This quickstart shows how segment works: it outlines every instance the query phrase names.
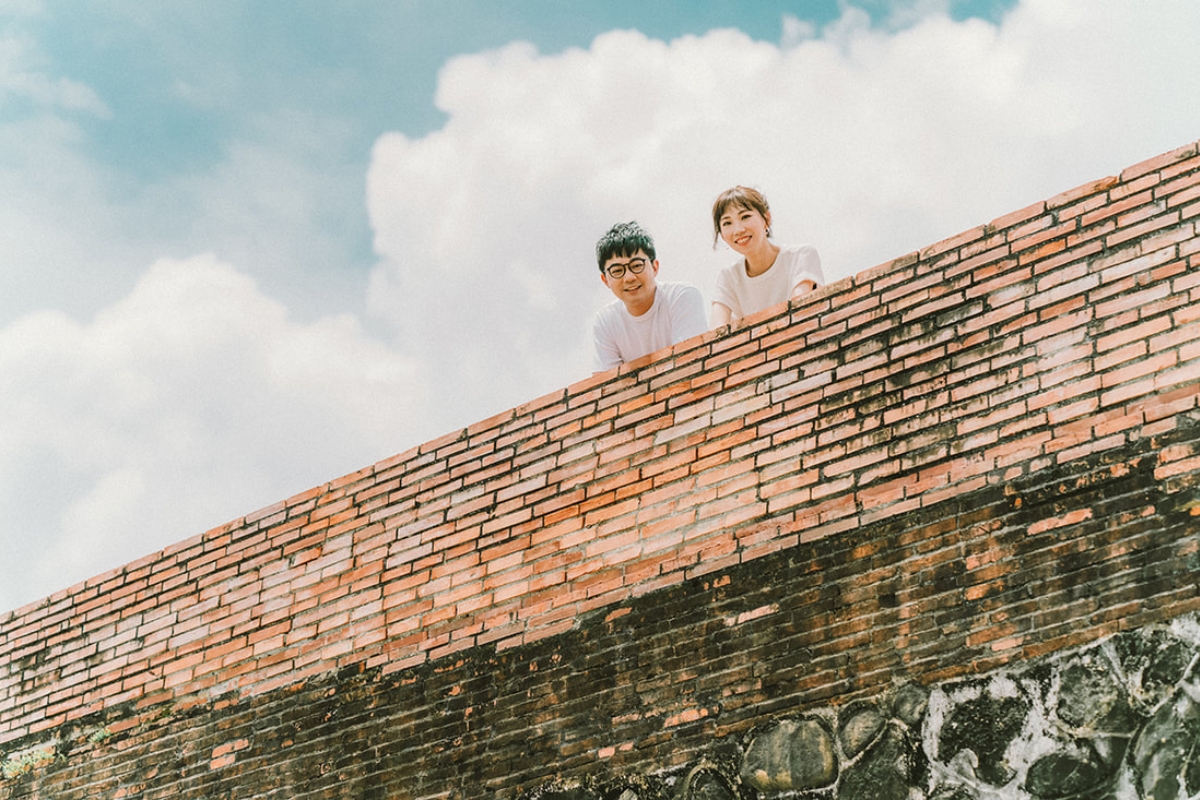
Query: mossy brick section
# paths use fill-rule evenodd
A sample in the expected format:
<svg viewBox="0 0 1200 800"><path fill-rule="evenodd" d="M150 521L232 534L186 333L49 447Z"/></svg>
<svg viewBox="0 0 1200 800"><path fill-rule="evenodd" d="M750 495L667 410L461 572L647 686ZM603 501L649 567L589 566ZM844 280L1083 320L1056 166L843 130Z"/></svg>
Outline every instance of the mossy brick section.
<svg viewBox="0 0 1200 800"><path fill-rule="evenodd" d="M704 758L720 760L755 723L817 704L841 704L906 679L922 684L980 673L1197 610L1200 381L1200 151L1193 144L1052 198L718 331L544 397L272 506L0 618L0 748L6 757L48 747L56 758L0 785L0 798L151 797L510 797L551 777L672 774Z"/></svg>
<svg viewBox="0 0 1200 800"><path fill-rule="evenodd" d="M753 728L778 715L875 696L903 680L944 681L986 671L1001 662L987 641L971 643L1000 614L1021 633L1043 632L1039 642L1078 645L1081 626L1112 633L1181 608L1197 608L1197 536L1190 507L1162 488L1154 475L1155 453L1166 447L1200 446L1200 424L1042 472L1014 485L981 489L921 510L747 562L585 615L570 632L499 652L487 645L395 673L352 669L250 697L218 696L202 704L166 710L116 706L76 726L62 726L56 761L7 786L0 797L246 797L279 798L520 797L551 777L570 782L677 777L697 763L730 761ZM1002 587L974 601L971 553L988 553L991 564L1014 564ZM1032 532L1035 522L1053 515L1072 497L1085 497L1097 511L1089 521ZM1015 569L1059 548L1077 555L1052 568ZM1057 610L1083 597L1091 610L1056 623ZM99 726L116 731L99 743L86 734ZM1108 611L1132 603L1139 610L1110 619ZM906 610L923 605L918 619Z"/></svg>

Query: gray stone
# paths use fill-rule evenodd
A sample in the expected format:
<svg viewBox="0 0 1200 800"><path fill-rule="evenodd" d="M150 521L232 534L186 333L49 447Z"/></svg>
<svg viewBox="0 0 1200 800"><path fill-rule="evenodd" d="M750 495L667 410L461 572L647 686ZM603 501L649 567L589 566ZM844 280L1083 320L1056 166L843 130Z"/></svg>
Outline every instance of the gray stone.
<svg viewBox="0 0 1200 800"><path fill-rule="evenodd" d="M1184 672L1195 655L1195 651L1180 641L1172 638L1163 640L1150 656L1147 664L1142 673L1142 689L1148 694L1168 694L1183 678Z"/></svg>
<svg viewBox="0 0 1200 800"><path fill-rule="evenodd" d="M1029 767L1025 784L1026 788L1034 797L1046 800L1054 800L1073 797L1087 791L1093 790L1105 783L1112 777L1112 771L1104 765L1090 748L1077 748L1050 753L1041 757Z"/></svg>
<svg viewBox="0 0 1200 800"><path fill-rule="evenodd" d="M1142 701L1152 707L1156 705L1172 692L1181 679L1194 653L1189 645L1166 631L1151 628L1151 630L1133 632L1116 637L1113 641L1114 648L1121 660L1122 668L1126 674L1134 677L1135 690L1140 696Z"/></svg>
<svg viewBox="0 0 1200 800"><path fill-rule="evenodd" d="M843 751L848 757L855 757L879 736L886 724L886 720L873 703L858 702L850 704L842 713L839 735Z"/></svg>
<svg viewBox="0 0 1200 800"><path fill-rule="evenodd" d="M913 683L907 683L896 690L894 702L894 716L910 726L915 727L920 724L928 707L929 693L922 687Z"/></svg>
<svg viewBox="0 0 1200 800"><path fill-rule="evenodd" d="M1076 658L1060 671L1059 697L1056 712L1059 718L1069 725L1078 728L1085 728L1098 732L1130 732L1136 725L1129 710L1124 691L1113 673L1112 667L1099 651L1092 651Z"/></svg>
<svg viewBox="0 0 1200 800"><path fill-rule="evenodd" d="M830 786L835 782L838 772L838 763L833 736L821 720L809 717L797 719L783 719L753 734L745 754L740 771L741 779L745 784L763 792L806 791Z"/></svg>
<svg viewBox="0 0 1200 800"><path fill-rule="evenodd" d="M964 786L948 786L939 788L930 796L929 800L977 800L977 794L972 790Z"/></svg>
<svg viewBox="0 0 1200 800"><path fill-rule="evenodd" d="M676 796L681 800L738 800L738 794L722 773L710 767L701 767L692 770L681 784Z"/></svg>
<svg viewBox="0 0 1200 800"><path fill-rule="evenodd" d="M1126 736L1096 736L1091 739L1090 743L1100 763L1112 771L1119 767L1128 749L1130 738Z"/></svg>
<svg viewBox="0 0 1200 800"><path fill-rule="evenodd" d="M674 797L675 793L671 791L659 776L628 775L606 784L598 793L606 800L663 800Z"/></svg>
<svg viewBox="0 0 1200 800"><path fill-rule="evenodd" d="M1022 730L1030 707L1027 699L1020 697L995 697L985 692L976 698L964 701L951 711L938 736L938 752L947 760L964 750L970 750L976 757L976 774L979 779L995 786L1002 786L1016 776L1004 755L1013 740Z"/></svg>
<svg viewBox="0 0 1200 800"><path fill-rule="evenodd" d="M910 795L912 751L902 733L893 726L887 729L879 739L858 762L846 768L839 782L838 800L908 800Z"/></svg>
<svg viewBox="0 0 1200 800"><path fill-rule="evenodd" d="M1140 732L1133 747L1132 756L1142 795L1149 800L1176 800L1193 796L1200 792L1200 705L1181 689L1170 701L1163 704ZM1195 687L1192 693L1200 697L1200 687Z"/></svg>

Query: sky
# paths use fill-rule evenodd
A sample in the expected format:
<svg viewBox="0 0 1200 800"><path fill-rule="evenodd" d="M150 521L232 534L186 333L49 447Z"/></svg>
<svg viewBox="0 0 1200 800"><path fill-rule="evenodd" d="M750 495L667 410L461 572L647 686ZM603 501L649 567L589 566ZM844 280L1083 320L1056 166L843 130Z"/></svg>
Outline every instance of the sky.
<svg viewBox="0 0 1200 800"><path fill-rule="evenodd" d="M814 244L833 282L1200 138L1200 4L1190 0L578 0L155 0L0 0L0 612L13 609L591 375L590 316L611 297L598 278L593 244L616 221L638 220L655 236L663 280L691 281L707 296L732 252L713 243L710 208L717 194L736 183L759 188L771 203L777 242Z"/></svg>

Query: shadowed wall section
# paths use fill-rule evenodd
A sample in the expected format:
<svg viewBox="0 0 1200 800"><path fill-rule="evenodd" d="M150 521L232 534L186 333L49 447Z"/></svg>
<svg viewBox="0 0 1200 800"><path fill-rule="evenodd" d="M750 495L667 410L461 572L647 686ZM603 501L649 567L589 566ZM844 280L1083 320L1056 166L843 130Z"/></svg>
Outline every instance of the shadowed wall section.
<svg viewBox="0 0 1200 800"><path fill-rule="evenodd" d="M1152 639L1193 653L1190 616L1200 610L1200 153L1194 143L821 289L806 298L559 391L260 511L0 618L0 798L562 798L747 797L814 791L824 797L861 797L862 785L945 799L1000 788L1013 797L1062 796L1087 766L1092 784L1132 786L1192 744L1148 755L1096 745L1097 756L1035 747L1020 770L968 735L966 707L997 715L1085 720L1097 741L1116 737L1108 722L1030 689L1019 707L1007 702L1027 675L1074 675L1085 687L1112 684L1130 710L1118 735L1127 743L1158 713L1126 671L1162 664L1147 652L1106 673L1095 656ZM1200 692L1194 664L1181 655L1167 665L1160 701ZM877 761L908 764L895 781L858 768L882 742L890 749ZM1069 655L1085 667L1037 667ZM1113 695L1071 689L1094 705Z"/></svg>

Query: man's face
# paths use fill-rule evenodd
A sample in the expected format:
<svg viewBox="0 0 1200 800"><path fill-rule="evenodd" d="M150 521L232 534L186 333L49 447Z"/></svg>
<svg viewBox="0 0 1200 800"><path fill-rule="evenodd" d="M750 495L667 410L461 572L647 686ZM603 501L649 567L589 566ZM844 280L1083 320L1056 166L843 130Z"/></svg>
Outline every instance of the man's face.
<svg viewBox="0 0 1200 800"><path fill-rule="evenodd" d="M659 267L657 260L651 261L640 248L635 254L627 256L612 256L605 262L602 280L618 299L622 301L630 312L636 316L646 312L652 304L656 288L656 277Z"/></svg>

